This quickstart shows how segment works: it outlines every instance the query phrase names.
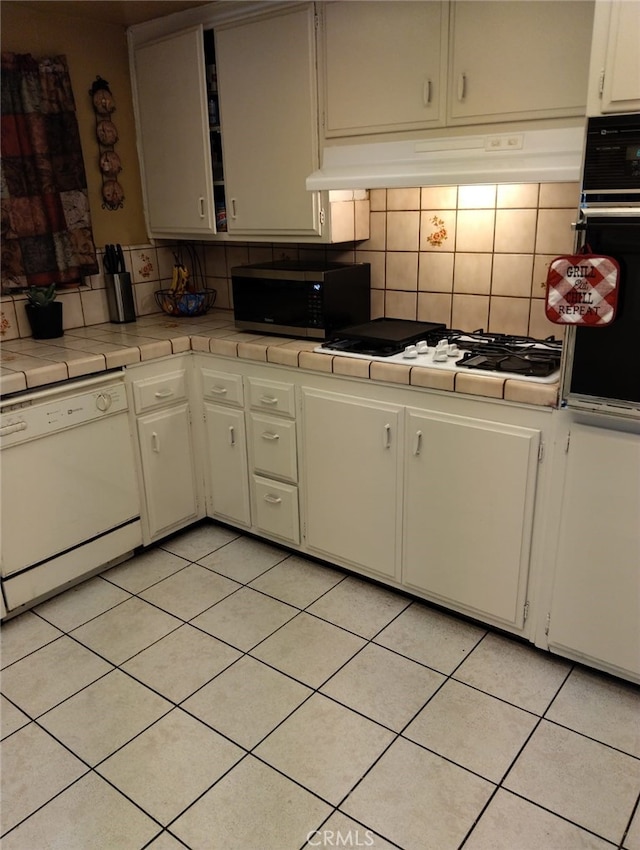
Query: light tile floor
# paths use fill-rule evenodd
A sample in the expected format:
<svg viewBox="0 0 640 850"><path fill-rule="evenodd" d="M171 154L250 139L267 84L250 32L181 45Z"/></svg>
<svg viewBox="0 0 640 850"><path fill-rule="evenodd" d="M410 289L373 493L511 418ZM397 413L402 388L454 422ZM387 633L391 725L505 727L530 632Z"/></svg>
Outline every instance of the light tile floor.
<svg viewBox="0 0 640 850"><path fill-rule="evenodd" d="M5 850L124 850L147 847L157 850L300 850L312 847L365 847L411 850L640 850L640 690L340 571L323 566L209 522L190 529L6 623L2 629L2 845Z"/></svg>

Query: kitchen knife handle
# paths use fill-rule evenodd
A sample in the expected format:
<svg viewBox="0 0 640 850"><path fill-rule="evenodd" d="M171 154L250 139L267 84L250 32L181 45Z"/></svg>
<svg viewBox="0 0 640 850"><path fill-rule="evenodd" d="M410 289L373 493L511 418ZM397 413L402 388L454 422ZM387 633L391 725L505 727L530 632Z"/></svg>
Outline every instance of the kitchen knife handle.
<svg viewBox="0 0 640 850"><path fill-rule="evenodd" d="M414 457L420 455L422 446L422 431L419 429L416 433L416 437L414 445L414 452L413 450Z"/></svg>
<svg viewBox="0 0 640 850"><path fill-rule="evenodd" d="M389 423L384 426L384 448L388 450L391 446L391 427Z"/></svg>
<svg viewBox="0 0 640 850"><path fill-rule="evenodd" d="M116 266L115 273L125 273L126 271L124 256L123 250L121 245L117 244L115 248L115 256L116 254L115 262Z"/></svg>

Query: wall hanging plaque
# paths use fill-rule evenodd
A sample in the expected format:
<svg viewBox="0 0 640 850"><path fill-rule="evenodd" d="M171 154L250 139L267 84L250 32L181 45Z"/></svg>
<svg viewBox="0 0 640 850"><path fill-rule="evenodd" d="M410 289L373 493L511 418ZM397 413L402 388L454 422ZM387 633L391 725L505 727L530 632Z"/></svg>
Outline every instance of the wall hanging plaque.
<svg viewBox="0 0 640 850"><path fill-rule="evenodd" d="M547 278L545 311L547 319L556 324L598 327L609 325L615 318L618 299L620 268L618 262L612 257L592 254L590 247L585 245L582 253L557 257L550 264Z"/></svg>

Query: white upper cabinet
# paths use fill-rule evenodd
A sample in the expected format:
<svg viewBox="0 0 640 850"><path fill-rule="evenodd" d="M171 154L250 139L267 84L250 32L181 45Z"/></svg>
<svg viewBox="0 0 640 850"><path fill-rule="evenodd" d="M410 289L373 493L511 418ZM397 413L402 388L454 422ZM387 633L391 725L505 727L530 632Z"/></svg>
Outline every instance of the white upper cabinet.
<svg viewBox="0 0 640 850"><path fill-rule="evenodd" d="M306 190L305 178L318 167L318 138L315 57L315 18L312 4L295 5L255 19L242 20L215 28L216 50L229 233L249 236L271 234L275 239L283 235L317 236L320 232L320 214L319 195Z"/></svg>
<svg viewBox="0 0 640 850"><path fill-rule="evenodd" d="M148 230L151 236L197 236L215 233L215 216L213 201L202 27L197 26L134 48L134 68L139 140Z"/></svg>
<svg viewBox="0 0 640 850"><path fill-rule="evenodd" d="M448 4L439 2L403 2L338 2L322 4L321 21L323 50L321 56L324 97L324 133L326 137L354 135L423 128L442 125L444 118L445 95L443 90L446 68Z"/></svg>
<svg viewBox="0 0 640 850"><path fill-rule="evenodd" d="M320 84L324 139L465 125L479 125L505 121L543 119L585 115L594 0L528 2L524 0L472 0L400 2L354 2L339 0L322 4L320 36Z"/></svg>
<svg viewBox="0 0 640 850"><path fill-rule="evenodd" d="M456 0L451 6L451 42L449 68L448 125L585 115L585 109L594 2L558 2L554 0L531 2L524 0Z"/></svg>
<svg viewBox="0 0 640 850"><path fill-rule="evenodd" d="M324 196L306 189L305 178L319 166L318 108L317 104L315 15L312 3L268 4L249 15L239 4L218 4L220 9L191 10L177 18L187 27L162 19L135 27L129 32L143 188L149 234L153 237L214 238L221 230L225 239L336 241L354 239L355 224L348 228L333 223L333 208ZM322 203L326 207L327 221L323 223Z"/></svg>
<svg viewBox="0 0 640 850"><path fill-rule="evenodd" d="M640 111L640 0L596 0L589 84L587 115L594 116L601 114L635 112Z"/></svg>

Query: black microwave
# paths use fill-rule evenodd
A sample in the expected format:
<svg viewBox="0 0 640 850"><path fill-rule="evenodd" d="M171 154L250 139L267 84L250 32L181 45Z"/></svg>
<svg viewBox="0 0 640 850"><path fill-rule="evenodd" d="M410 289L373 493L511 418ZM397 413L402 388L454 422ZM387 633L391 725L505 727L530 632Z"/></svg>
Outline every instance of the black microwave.
<svg viewBox="0 0 640 850"><path fill-rule="evenodd" d="M309 261L276 261L235 267L231 269L234 317L236 328L244 330L323 340L327 339L333 332L349 325L361 323L370 320L370 264Z"/></svg>

